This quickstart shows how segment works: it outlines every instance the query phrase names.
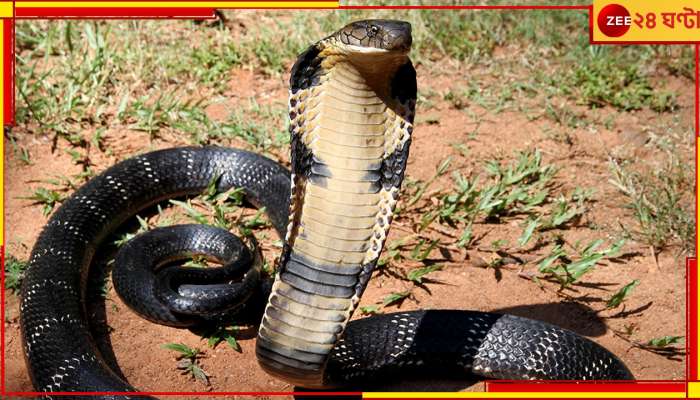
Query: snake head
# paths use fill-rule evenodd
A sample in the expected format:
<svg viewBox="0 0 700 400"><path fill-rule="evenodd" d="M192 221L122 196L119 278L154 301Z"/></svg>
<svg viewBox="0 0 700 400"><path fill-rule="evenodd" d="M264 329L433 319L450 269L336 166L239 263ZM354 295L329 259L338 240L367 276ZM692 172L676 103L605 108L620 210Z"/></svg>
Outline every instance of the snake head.
<svg viewBox="0 0 700 400"><path fill-rule="evenodd" d="M333 35L351 50L362 53L377 51L407 53L410 49L412 43L411 26L409 22L394 20L375 19L352 22Z"/></svg>

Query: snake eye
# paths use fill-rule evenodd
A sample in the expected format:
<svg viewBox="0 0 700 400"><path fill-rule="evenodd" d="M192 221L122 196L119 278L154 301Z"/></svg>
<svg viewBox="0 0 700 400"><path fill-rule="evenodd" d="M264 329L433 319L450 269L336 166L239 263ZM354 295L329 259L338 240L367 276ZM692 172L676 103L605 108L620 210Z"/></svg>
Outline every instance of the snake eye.
<svg viewBox="0 0 700 400"><path fill-rule="evenodd" d="M379 31L379 27L375 26L377 25L372 25L371 27L370 25L369 32L370 36L372 36L376 35Z"/></svg>

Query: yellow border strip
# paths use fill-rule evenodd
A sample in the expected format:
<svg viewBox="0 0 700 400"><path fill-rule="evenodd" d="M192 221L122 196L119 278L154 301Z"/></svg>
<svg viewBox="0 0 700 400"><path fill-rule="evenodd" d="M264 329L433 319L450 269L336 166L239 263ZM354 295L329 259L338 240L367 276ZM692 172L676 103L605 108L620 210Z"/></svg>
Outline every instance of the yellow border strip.
<svg viewBox="0 0 700 400"><path fill-rule="evenodd" d="M13 2L9 1L1 1L0 4L0 18L11 18L14 16L13 9Z"/></svg>
<svg viewBox="0 0 700 400"><path fill-rule="evenodd" d="M456 399L463 398L467 399L478 398L490 398L494 399L511 398L571 398L569 399L591 398L686 398L686 392L460 392L456 393L450 392L420 392L416 393L402 392L364 392L362 398L371 399L384 398L391 399L432 398L452 398Z"/></svg>
<svg viewBox="0 0 700 400"><path fill-rule="evenodd" d="M687 387L688 394L688 398L700 398L700 382L688 382Z"/></svg>
<svg viewBox="0 0 700 400"><path fill-rule="evenodd" d="M90 1L86 2L78 1L15 1L15 8L109 8L194 8L192 7L201 8L320 8L339 7L339 1L213 1L191 2L170 2L148 1Z"/></svg>

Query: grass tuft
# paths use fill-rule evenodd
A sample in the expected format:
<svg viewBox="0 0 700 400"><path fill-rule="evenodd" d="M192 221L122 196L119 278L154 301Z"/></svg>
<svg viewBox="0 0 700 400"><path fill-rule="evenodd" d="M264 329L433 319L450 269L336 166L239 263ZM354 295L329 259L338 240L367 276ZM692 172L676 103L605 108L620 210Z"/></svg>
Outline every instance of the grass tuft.
<svg viewBox="0 0 700 400"><path fill-rule="evenodd" d="M22 261L11 255L7 255L5 259L4 272L5 270L5 289L10 290L14 293L18 293L20 291L25 271L28 265L27 261Z"/></svg>
<svg viewBox="0 0 700 400"><path fill-rule="evenodd" d="M612 177L609 182L616 187L628 200L625 206L632 211L637 223L636 227L623 226L624 230L634 239L652 247L657 253L670 245L679 246L681 251L691 255L695 250L695 221L691 206L683 194L692 190L692 179L687 169L673 153L669 153L666 162L659 168L649 171L635 171L630 167L613 159L608 162Z"/></svg>
<svg viewBox="0 0 700 400"><path fill-rule="evenodd" d="M203 357L202 353L199 349L193 348L181 343L168 343L161 346L161 347L178 353L177 357L178 361L176 367L181 370L183 375L191 375L195 380L199 381L208 386L210 385L209 378L210 376L202 369L198 362L199 359Z"/></svg>

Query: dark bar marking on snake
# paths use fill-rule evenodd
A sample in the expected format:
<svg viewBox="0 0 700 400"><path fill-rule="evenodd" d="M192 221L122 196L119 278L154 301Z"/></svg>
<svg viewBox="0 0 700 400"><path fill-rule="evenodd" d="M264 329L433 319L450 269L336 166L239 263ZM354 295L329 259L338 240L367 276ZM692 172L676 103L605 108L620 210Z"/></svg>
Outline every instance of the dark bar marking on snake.
<svg viewBox="0 0 700 400"><path fill-rule="evenodd" d="M312 45L299 55L291 71L291 90L293 94L300 90L304 90L319 84L318 80L314 79L318 71L322 60L319 56L320 50L317 45Z"/></svg>
<svg viewBox="0 0 700 400"><path fill-rule="evenodd" d="M350 275L343 275L325 272L317 270L291 260L290 260L286 266L286 270L298 276L302 276L306 279L315 282L334 286L353 287L357 282L357 277Z"/></svg>
<svg viewBox="0 0 700 400"><path fill-rule="evenodd" d="M293 356L295 360L302 361L308 363L320 365L323 361L324 356L323 355L295 350L291 350L286 348L276 347L269 341L262 339L263 345L269 349L273 348L275 349L270 351L289 360L291 360Z"/></svg>
<svg viewBox="0 0 700 400"><path fill-rule="evenodd" d="M322 264L316 263L304 256L305 255L295 252L290 254L290 259L294 261L302 264L308 267L319 271L332 273L349 275L353 276L358 274L361 270L361 266L359 265L354 266L348 265L343 265L341 269L337 265L327 264Z"/></svg>
<svg viewBox="0 0 700 400"><path fill-rule="evenodd" d="M345 287L318 283L305 278L286 271L281 273L280 277L282 281L301 290L312 293L324 296L344 298L351 298L355 293L354 289Z"/></svg>
<svg viewBox="0 0 700 400"><path fill-rule="evenodd" d="M383 160L381 171L382 173L381 185L385 190L389 190L393 187L398 187L402 181L409 153L410 143L411 139L407 139L409 140Z"/></svg>

